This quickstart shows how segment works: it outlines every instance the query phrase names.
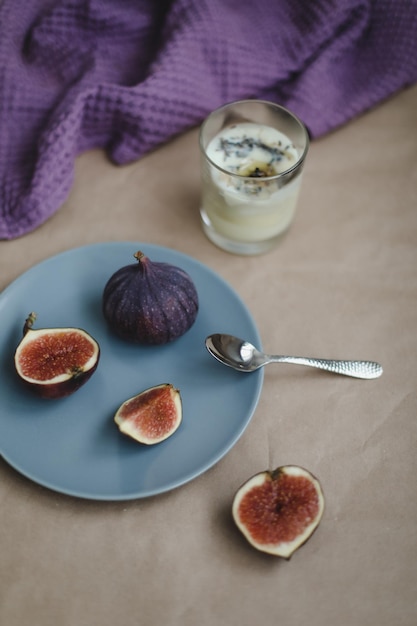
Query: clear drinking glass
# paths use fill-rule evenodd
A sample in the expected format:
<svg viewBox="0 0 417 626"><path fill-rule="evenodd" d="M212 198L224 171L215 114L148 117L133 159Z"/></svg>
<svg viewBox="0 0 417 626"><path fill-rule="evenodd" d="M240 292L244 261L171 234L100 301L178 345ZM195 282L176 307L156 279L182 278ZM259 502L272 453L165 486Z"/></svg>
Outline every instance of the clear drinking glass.
<svg viewBox="0 0 417 626"><path fill-rule="evenodd" d="M309 146L309 137L306 127L295 115L282 106L270 102L258 100L242 100L225 105L211 113L201 126L199 139L202 158L202 193L200 213L203 229L210 240L219 247L229 252L246 255L263 253L274 247L293 220L302 176L302 172Z"/></svg>

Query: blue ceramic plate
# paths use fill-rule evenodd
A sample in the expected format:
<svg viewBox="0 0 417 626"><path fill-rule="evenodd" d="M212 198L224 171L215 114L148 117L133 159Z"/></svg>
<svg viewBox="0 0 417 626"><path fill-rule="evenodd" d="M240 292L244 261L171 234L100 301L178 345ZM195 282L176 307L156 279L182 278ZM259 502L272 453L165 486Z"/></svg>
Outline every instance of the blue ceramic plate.
<svg viewBox="0 0 417 626"><path fill-rule="evenodd" d="M215 332L231 332L260 346L260 338L252 317L239 297L226 282L203 264L176 251L152 245L132 242L110 242L70 250L38 264L22 275L0 294L0 377L2 389L0 399L0 432L1 452L5 460L19 472L37 483L59 492L79 497L100 500L120 500L146 497L173 489L197 477L214 465L232 448L247 427L258 402L263 380L262 370L248 375L226 368L212 358L205 348L204 337ZM132 254L141 249L151 260L171 263L187 271L193 280L199 293L200 307L196 322L180 339L163 346L143 347L123 342L109 331L101 313L101 301L104 285L116 270L135 261ZM72 326L83 328L95 337L101 348L101 358L96 372L82 388L67 398L56 400L43 400L23 389L14 369L14 351L21 338L24 321L30 311L38 313L36 327ZM113 421L114 413L123 401L147 388L162 383L171 383L180 389L183 403L183 423L169 439L153 446L144 446L122 435Z"/></svg>

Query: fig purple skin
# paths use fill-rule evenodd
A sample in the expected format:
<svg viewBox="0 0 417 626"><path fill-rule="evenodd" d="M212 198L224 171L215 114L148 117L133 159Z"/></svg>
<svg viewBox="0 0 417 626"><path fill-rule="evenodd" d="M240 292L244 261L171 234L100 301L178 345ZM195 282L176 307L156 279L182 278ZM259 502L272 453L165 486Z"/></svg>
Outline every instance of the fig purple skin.
<svg viewBox="0 0 417 626"><path fill-rule="evenodd" d="M188 331L194 323L198 312L199 302L196 288L190 276L179 267L166 263L152 261L141 252L137 252L134 256L139 262L122 267L111 276L103 290L102 308L104 317L112 330L120 337L131 342L147 345L159 345L168 343L178 338Z"/></svg>

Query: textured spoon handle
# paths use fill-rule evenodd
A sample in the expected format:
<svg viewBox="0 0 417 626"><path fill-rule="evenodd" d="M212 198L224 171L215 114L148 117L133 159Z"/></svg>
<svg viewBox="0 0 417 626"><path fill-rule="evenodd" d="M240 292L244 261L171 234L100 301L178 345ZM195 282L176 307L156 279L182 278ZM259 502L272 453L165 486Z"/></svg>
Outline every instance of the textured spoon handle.
<svg viewBox="0 0 417 626"><path fill-rule="evenodd" d="M332 372L338 374L365 379L372 379L377 378L382 375L383 370L381 365L375 362L368 361L336 360L283 356L273 356L270 361L274 362L289 363L308 366Z"/></svg>

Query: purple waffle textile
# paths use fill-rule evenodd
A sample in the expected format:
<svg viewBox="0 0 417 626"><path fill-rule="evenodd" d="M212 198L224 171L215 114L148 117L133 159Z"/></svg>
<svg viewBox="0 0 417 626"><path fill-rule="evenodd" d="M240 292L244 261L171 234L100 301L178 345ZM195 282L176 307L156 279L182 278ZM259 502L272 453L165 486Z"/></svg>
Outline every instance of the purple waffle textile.
<svg viewBox="0 0 417 626"><path fill-rule="evenodd" d="M0 239L13 239L38 227L64 203L73 182L75 156L88 149L102 147L116 164L126 164L171 138L200 123L210 111L229 101L244 98L265 98L287 106L302 118L315 138L343 124L399 90L417 81L417 0L260 0L244 2L235 0L0 0Z"/></svg>

